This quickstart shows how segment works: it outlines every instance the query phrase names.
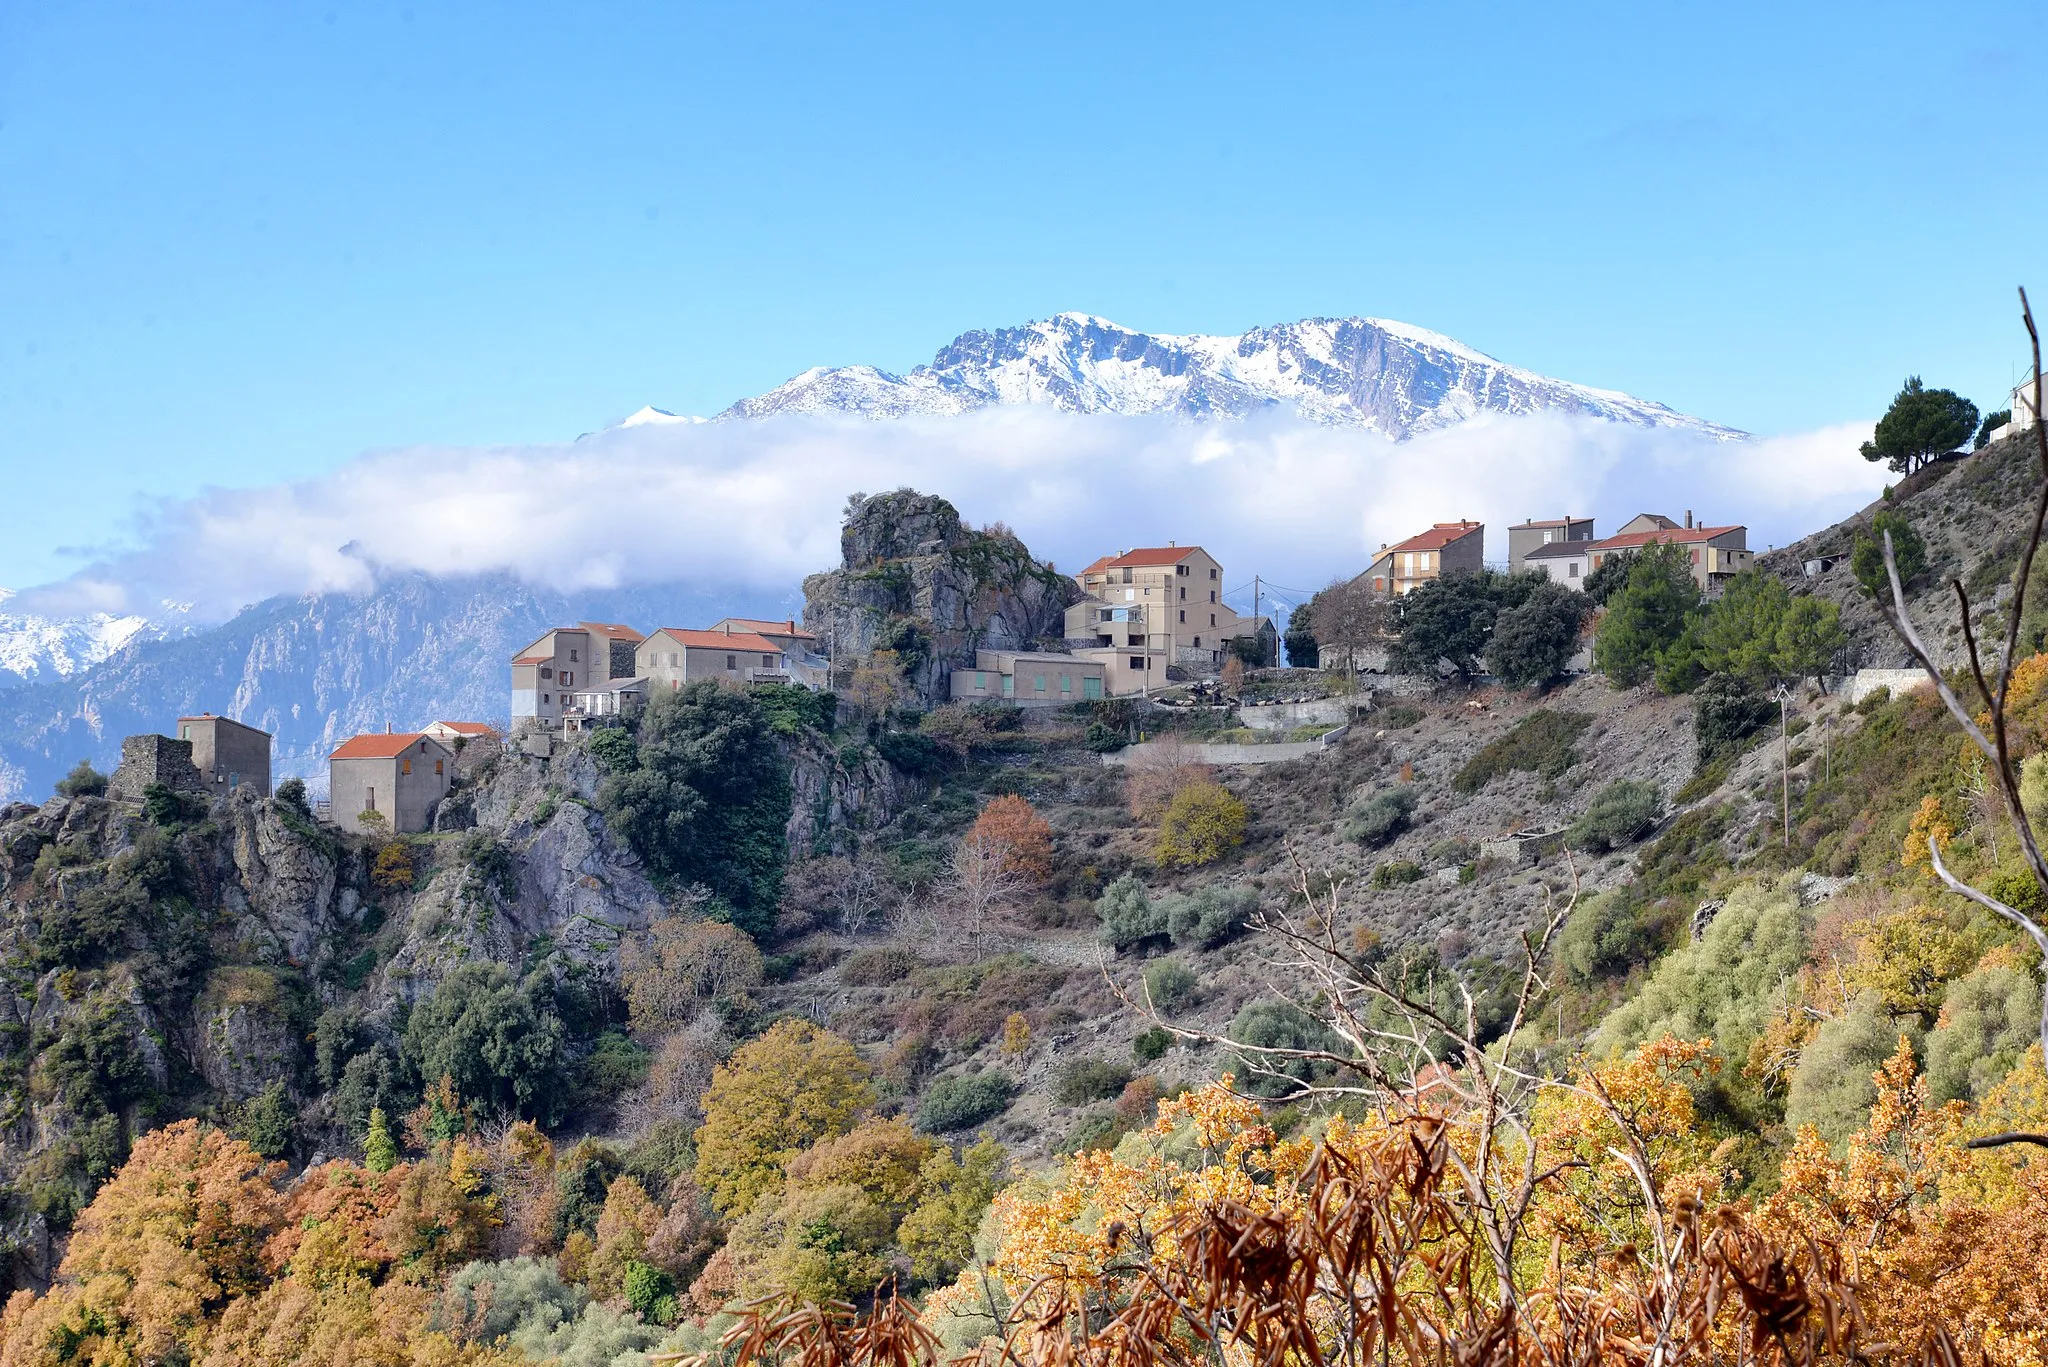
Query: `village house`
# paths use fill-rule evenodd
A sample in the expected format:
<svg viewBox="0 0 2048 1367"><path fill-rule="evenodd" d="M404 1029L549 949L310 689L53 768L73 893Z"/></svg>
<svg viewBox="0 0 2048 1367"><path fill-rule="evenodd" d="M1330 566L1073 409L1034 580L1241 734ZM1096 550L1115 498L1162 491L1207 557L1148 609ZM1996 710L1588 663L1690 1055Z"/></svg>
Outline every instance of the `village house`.
<svg viewBox="0 0 2048 1367"><path fill-rule="evenodd" d="M649 691L674 691L686 683L709 678L733 683L790 682L791 678L784 666L784 650L760 634L728 627L714 630L663 628L649 635L639 646L634 676L646 680Z"/></svg>
<svg viewBox="0 0 2048 1367"><path fill-rule="evenodd" d="M374 734L352 736L329 755L329 803L335 823L356 833L385 829L393 833L414 833L429 830L435 806L445 797L455 776L454 754L449 745L424 733ZM364 813L380 813L384 821L364 821Z"/></svg>
<svg viewBox="0 0 2048 1367"><path fill-rule="evenodd" d="M632 628L618 624L581 623L574 627L553 629L515 655L512 664L512 719L532 718L549 727L557 725L577 685L636 676L635 656L642 637Z"/></svg>
<svg viewBox="0 0 2048 1367"><path fill-rule="evenodd" d="M488 723L461 721L435 721L423 728L421 733L448 745L452 749L458 745L480 740L499 738L500 732Z"/></svg>
<svg viewBox="0 0 2048 1367"><path fill-rule="evenodd" d="M1556 541L1528 551L1519 567L1519 571L1540 575L1578 590L1591 571L1593 541Z"/></svg>
<svg viewBox="0 0 2048 1367"><path fill-rule="evenodd" d="M1099 700L1105 696L1105 670L1102 662L1072 654L977 650L973 668L955 668L950 675L950 697L957 702L1000 700L1024 707Z"/></svg>
<svg viewBox="0 0 2048 1367"><path fill-rule="evenodd" d="M247 785L266 798L271 795L271 734L225 717L204 713L178 719L178 739L191 744L191 759L208 793L233 792Z"/></svg>
<svg viewBox="0 0 2048 1367"><path fill-rule="evenodd" d="M1480 522L1462 521L1435 524L1427 531L1390 546L1383 546L1362 576L1374 593L1400 596L1444 574L1459 571L1478 571L1484 568L1483 550L1484 528Z"/></svg>
<svg viewBox="0 0 2048 1367"><path fill-rule="evenodd" d="M1706 595L1717 596L1730 578L1753 565L1753 553L1746 548L1746 527L1739 525L1709 526L1696 523L1689 509L1682 524L1662 515L1643 513L1630 520L1614 535L1590 543L1588 574L1617 554L1639 551L1652 544L1673 544L1687 549L1692 576Z"/></svg>
<svg viewBox="0 0 2048 1367"><path fill-rule="evenodd" d="M750 632L774 644L783 654L783 667L795 681L816 690L830 687L828 658L819 653L820 642L816 635L792 619L774 620L727 617L708 628L715 632L727 631Z"/></svg>
<svg viewBox="0 0 2048 1367"><path fill-rule="evenodd" d="M571 706L562 716L564 732L577 733L603 726L616 725L619 719L633 717L646 705L650 681L644 678L606 680L570 694Z"/></svg>
<svg viewBox="0 0 2048 1367"><path fill-rule="evenodd" d="M1594 519L1567 517L1556 519L1527 521L1508 527L1508 565L1510 574L1524 572L1528 557L1540 549L1566 543L1588 543L1594 540Z"/></svg>
<svg viewBox="0 0 2048 1367"><path fill-rule="evenodd" d="M1169 667L1184 675L1212 675L1221 667L1232 640L1246 632L1242 618L1222 600L1222 566L1202 548L1169 546L1137 549L1097 560L1075 576L1084 596L1065 611L1064 636L1073 653L1101 665L1109 695L1124 696L1166 686Z"/></svg>

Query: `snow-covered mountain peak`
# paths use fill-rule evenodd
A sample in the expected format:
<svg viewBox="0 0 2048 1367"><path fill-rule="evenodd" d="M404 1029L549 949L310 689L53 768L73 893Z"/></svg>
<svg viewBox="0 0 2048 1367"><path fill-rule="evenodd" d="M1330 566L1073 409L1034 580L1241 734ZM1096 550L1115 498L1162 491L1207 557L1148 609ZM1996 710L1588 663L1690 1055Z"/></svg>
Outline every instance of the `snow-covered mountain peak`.
<svg viewBox="0 0 2048 1367"><path fill-rule="evenodd" d="M932 362L898 376L869 365L811 368L765 394L741 400L716 417L727 421L796 413L889 418L956 415L994 406L1039 405L1076 413L1161 414L1194 420L1232 419L1275 410L1325 424L1362 427L1396 440L1461 423L1483 414L1573 413L1621 423L1689 430L1719 440L1744 434L1622 393L1556 380L1500 361L1448 337L1399 321L1370 318L1317 318L1253 329L1235 336L1147 334L1091 314L1065 311L1021 326L965 332L939 350Z"/></svg>
<svg viewBox="0 0 2048 1367"><path fill-rule="evenodd" d="M170 633L164 625L144 615L97 612L75 618L52 618L37 614L10 611L6 605L17 596L12 590L0 588L0 684L50 677L68 677L106 659L137 639L158 639Z"/></svg>

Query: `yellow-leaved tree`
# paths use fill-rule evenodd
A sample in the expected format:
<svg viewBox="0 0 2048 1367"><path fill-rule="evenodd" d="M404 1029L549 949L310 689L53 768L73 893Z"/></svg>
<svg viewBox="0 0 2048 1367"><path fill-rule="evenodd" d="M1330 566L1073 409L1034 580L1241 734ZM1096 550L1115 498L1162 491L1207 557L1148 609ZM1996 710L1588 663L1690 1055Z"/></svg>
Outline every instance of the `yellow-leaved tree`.
<svg viewBox="0 0 2048 1367"><path fill-rule="evenodd" d="M868 1068L847 1040L807 1021L785 1019L739 1049L715 1070L703 1100L704 1123L696 1132L696 1179L719 1211L732 1218L746 1213L763 1193L781 1188L787 1163L820 1138L846 1133L877 1099Z"/></svg>

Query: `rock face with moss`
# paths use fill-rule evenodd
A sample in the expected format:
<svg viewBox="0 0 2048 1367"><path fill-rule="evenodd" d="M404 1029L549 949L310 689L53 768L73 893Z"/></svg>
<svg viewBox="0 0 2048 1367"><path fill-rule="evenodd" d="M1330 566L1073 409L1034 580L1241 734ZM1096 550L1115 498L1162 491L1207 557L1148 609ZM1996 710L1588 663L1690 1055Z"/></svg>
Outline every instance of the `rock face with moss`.
<svg viewBox="0 0 2048 1367"><path fill-rule="evenodd" d="M868 657L878 650L893 651L908 688L927 706L945 700L951 669L971 664L976 648L1027 650L1063 637L1063 612L1080 594L1072 579L1033 559L1028 549L1007 529L971 530L948 500L907 490L850 499L841 538L842 567L806 579L804 620L842 663Z"/></svg>

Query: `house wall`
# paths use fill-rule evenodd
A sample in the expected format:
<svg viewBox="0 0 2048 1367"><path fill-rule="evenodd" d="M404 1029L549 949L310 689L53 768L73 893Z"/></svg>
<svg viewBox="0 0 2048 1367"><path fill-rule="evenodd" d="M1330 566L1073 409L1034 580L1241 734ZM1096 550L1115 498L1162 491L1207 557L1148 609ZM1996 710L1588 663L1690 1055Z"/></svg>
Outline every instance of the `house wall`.
<svg viewBox="0 0 2048 1367"><path fill-rule="evenodd" d="M223 717L184 719L179 722L180 738L191 741L193 762L209 792L226 792L253 785L261 796L271 796L271 735Z"/></svg>
<svg viewBox="0 0 2048 1367"><path fill-rule="evenodd" d="M387 758L334 759L330 761L330 800L334 822L351 831L364 831L358 814L373 806L385 815L394 833L416 833L429 829L434 805L446 796L455 773L452 754L437 742L424 737L412 743L404 756Z"/></svg>
<svg viewBox="0 0 2048 1367"><path fill-rule="evenodd" d="M567 706L566 693L573 693L576 685L596 681L600 671L610 668L609 650L604 648L602 658L593 652L615 643L594 640L590 633L582 630L554 630L519 653L516 658L544 655L548 658L540 664L512 666L512 717L533 717L552 724Z"/></svg>
<svg viewBox="0 0 2048 1367"><path fill-rule="evenodd" d="M1065 630L1068 640L1103 647L1103 636L1109 637L1108 646L1130 651L1130 637L1142 637L1139 653L1149 649L1199 672L1221 667L1227 641L1243 632L1239 615L1221 600L1223 567L1205 552L1192 547L1178 564L1113 568L1082 576L1079 581L1088 598L1068 609ZM1101 622L1101 611L1139 613L1141 620ZM1126 691L1141 692L1143 671L1124 670L1136 683ZM1164 686L1162 661L1152 667L1159 673L1152 686ZM1114 681L1117 669L1106 665L1105 675Z"/></svg>
<svg viewBox="0 0 2048 1367"><path fill-rule="evenodd" d="M121 747L121 761L110 779L107 796L140 802L146 787L158 782L175 791L202 792L207 789L192 759L192 742L151 733L125 737Z"/></svg>
<svg viewBox="0 0 2048 1367"><path fill-rule="evenodd" d="M674 691L684 683L707 679L741 683L768 673L782 673L784 657L780 651L765 652L734 647L710 647L686 645L665 633L657 632L642 643L637 653L635 676L647 678L649 692Z"/></svg>
<svg viewBox="0 0 2048 1367"><path fill-rule="evenodd" d="M1558 525L1542 526L1511 526L1508 530L1509 568L1511 573L1523 571L1529 553L1557 541L1591 540L1594 524L1593 519L1557 519Z"/></svg>
<svg viewBox="0 0 2048 1367"><path fill-rule="evenodd" d="M954 668L949 679L949 696L956 701L1004 701L1020 706L1055 706L1096 699L1108 695L1101 662L1075 655L978 651L973 668Z"/></svg>

